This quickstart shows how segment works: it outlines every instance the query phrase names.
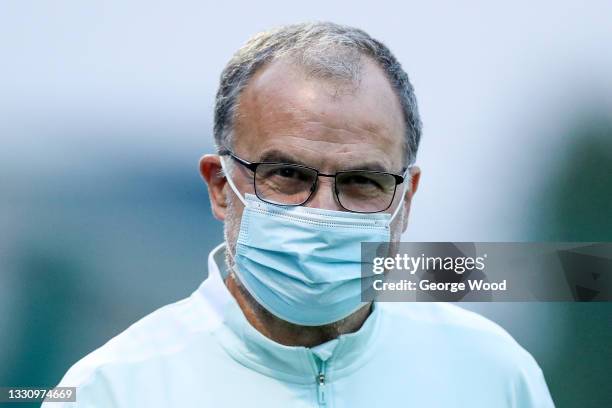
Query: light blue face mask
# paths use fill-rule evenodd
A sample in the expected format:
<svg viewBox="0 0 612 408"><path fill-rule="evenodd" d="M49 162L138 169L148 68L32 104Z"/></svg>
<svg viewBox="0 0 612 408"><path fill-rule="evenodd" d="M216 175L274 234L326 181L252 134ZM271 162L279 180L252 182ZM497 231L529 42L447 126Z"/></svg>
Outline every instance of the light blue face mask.
<svg viewBox="0 0 612 408"><path fill-rule="evenodd" d="M313 326L325 325L343 319L365 305L362 301L361 242L390 242L390 224L403 206L404 193L398 206L392 215L387 213L364 214L304 207L285 207L266 203L250 193L243 197L229 176L222 159L222 166L230 186L245 206L234 256L235 272L240 281L257 302L274 315L284 320L298 325Z"/></svg>

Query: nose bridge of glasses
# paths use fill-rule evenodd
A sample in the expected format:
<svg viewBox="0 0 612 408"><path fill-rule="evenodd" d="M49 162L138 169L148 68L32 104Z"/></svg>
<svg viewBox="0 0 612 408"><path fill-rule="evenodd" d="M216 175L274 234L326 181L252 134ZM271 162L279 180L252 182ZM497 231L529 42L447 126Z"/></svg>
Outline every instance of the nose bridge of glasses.
<svg viewBox="0 0 612 408"><path fill-rule="evenodd" d="M335 175L332 175L319 173L312 186L310 195L305 206L327 209L340 210L342 209L337 197L335 183L334 181ZM321 181L319 177L323 177Z"/></svg>
<svg viewBox="0 0 612 408"><path fill-rule="evenodd" d="M331 178L335 178L336 176L336 174L327 174L325 173L317 172L318 177Z"/></svg>
<svg viewBox="0 0 612 408"><path fill-rule="evenodd" d="M311 192L314 194L318 188L320 183L319 180L321 179L322 183L325 184L330 184L331 189L330 191L334 192L338 190L336 190L335 181L335 174L327 174L319 172L318 172L315 180L311 189Z"/></svg>

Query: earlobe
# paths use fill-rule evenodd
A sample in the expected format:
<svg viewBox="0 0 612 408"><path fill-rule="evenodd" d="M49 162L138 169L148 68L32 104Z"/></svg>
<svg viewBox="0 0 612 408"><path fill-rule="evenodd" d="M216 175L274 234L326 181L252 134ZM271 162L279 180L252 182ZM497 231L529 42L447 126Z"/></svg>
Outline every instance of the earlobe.
<svg viewBox="0 0 612 408"><path fill-rule="evenodd" d="M199 164L200 170L200 174L207 184L213 215L220 220L224 220L225 218L227 207L227 198L226 194L227 188L227 181L223 174L220 159L218 155L207 154L202 157Z"/></svg>
<svg viewBox="0 0 612 408"><path fill-rule="evenodd" d="M409 197L406 197L406 201L404 203L403 215L402 222L402 233L404 233L407 229L409 216L410 214L410 206L411 204L408 198Z"/></svg>

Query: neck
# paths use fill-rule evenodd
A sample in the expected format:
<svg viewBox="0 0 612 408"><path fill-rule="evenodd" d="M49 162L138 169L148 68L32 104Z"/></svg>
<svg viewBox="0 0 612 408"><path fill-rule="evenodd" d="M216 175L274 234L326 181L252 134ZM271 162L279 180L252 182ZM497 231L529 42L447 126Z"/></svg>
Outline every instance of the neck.
<svg viewBox="0 0 612 408"><path fill-rule="evenodd" d="M231 272L225 279L225 283L229 291L236 300L249 323L262 334L275 342L288 346L294 346L313 347L336 338L341 335L354 332L359 330L371 312L371 303L361 308L349 316L337 322L322 326L302 326L287 322L273 315L261 306L255 300L237 280Z"/></svg>

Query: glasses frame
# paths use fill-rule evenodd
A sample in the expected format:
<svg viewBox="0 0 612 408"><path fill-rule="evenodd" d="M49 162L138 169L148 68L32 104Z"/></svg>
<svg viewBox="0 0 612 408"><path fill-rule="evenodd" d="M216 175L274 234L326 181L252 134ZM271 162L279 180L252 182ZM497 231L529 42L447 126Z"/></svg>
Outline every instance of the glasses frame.
<svg viewBox="0 0 612 408"><path fill-rule="evenodd" d="M404 167L402 170L403 174L401 175L387 172L370 170L354 170L340 171L333 174L322 173L317 169L307 166L293 163L275 162L251 162L241 158L228 149L223 149L218 152L219 156L229 156L238 163L249 170L253 172L253 188L257 197L263 201L270 204L289 207L301 206L308 202L317 189L319 177L334 178L334 193L337 203L345 210L349 212L360 213L378 213L383 212L389 209L393 203L397 190L397 186L405 181L407 172L412 167ZM306 169L313 171L316 175L315 181L310 189L310 193L305 200L300 203L292 204L283 204L269 201L259 196L256 184L255 177L256 171L259 166L264 164L271 165L288 165ZM393 195L388 206L386 208L376 211L357 211L346 208L342 203L339 197L337 186L337 179L338 175L355 172L356 171L362 171L377 174L381 174L393 176L395 181Z"/></svg>

